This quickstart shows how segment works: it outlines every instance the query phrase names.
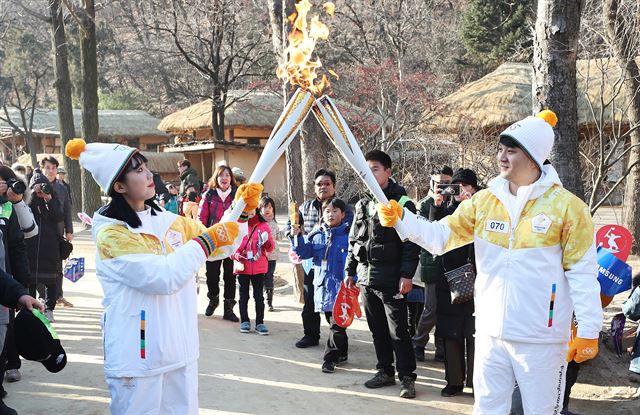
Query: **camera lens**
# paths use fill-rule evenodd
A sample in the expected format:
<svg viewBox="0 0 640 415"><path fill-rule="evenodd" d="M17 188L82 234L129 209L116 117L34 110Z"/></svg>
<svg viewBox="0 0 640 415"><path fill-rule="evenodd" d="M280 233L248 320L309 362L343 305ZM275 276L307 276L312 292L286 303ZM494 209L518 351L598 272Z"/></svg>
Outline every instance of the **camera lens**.
<svg viewBox="0 0 640 415"><path fill-rule="evenodd" d="M24 194L26 187L25 183L23 181L12 178L6 180L6 182L9 188L16 194Z"/></svg>

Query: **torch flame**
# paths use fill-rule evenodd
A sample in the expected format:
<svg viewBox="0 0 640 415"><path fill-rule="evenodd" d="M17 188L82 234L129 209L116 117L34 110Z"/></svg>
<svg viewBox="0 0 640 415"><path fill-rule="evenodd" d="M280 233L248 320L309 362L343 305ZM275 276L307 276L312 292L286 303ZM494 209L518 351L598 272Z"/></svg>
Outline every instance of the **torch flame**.
<svg viewBox="0 0 640 415"><path fill-rule="evenodd" d="M309 22L307 16L313 4L308 0L298 0L295 5L296 11L287 18L292 23L292 30L288 37L289 44L285 50L287 61L280 64L277 70L277 76L281 79L288 81L291 85L296 85L319 96L329 84L327 77L323 74L319 81L316 70L322 66L320 59L316 55L315 60L313 54L318 40L326 40L329 35L329 28L320 20L319 16L313 16ZM328 15L333 16L336 6L330 2L323 4L323 8ZM331 74L337 77L334 72L330 70Z"/></svg>

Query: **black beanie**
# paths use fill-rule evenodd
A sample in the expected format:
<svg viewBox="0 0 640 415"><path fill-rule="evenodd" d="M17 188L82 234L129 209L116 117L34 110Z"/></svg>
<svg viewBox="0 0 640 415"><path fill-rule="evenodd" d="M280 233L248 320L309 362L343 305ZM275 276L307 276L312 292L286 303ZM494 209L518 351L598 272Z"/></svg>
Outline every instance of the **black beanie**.
<svg viewBox="0 0 640 415"><path fill-rule="evenodd" d="M32 189L35 184L42 184L49 183L48 179L43 173L40 169L35 169L32 176L29 185L30 189L31 187Z"/></svg>
<svg viewBox="0 0 640 415"><path fill-rule="evenodd" d="M476 189L478 189L478 183L476 174L473 170L461 168L456 171L452 178L451 183L462 183L473 186Z"/></svg>

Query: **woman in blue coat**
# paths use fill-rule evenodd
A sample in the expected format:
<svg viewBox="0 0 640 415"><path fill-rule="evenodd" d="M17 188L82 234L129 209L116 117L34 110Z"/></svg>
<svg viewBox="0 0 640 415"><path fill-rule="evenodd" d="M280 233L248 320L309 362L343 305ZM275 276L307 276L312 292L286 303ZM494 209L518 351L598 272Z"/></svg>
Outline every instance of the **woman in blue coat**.
<svg viewBox="0 0 640 415"><path fill-rule="evenodd" d="M297 240L297 244L293 244L296 254L302 259L312 258L314 269L314 296L316 312L324 312L327 320L331 327L330 334L325 347L324 360L322 371L326 373L334 373L336 364L348 361L348 338L345 328L338 326L332 316L333 307L343 278L348 246L349 224L344 222L346 205L342 200L335 198L324 202L322 207L323 217L323 225L304 236L300 235L300 228L292 228L291 232Z"/></svg>

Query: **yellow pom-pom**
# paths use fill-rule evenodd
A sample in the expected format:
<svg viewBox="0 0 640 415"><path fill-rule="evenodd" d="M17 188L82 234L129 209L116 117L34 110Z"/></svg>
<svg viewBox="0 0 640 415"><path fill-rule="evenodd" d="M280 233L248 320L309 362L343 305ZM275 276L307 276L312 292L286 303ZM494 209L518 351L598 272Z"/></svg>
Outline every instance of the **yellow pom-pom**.
<svg viewBox="0 0 640 415"><path fill-rule="evenodd" d="M65 150L65 154L70 158L74 160L78 160L82 152L85 151L86 146L86 142L81 138L70 139L67 144Z"/></svg>
<svg viewBox="0 0 640 415"><path fill-rule="evenodd" d="M544 110L539 113L538 113L537 117L538 117L544 120L550 125L555 128L556 125L558 121L558 119L556 115L553 111L549 110Z"/></svg>

